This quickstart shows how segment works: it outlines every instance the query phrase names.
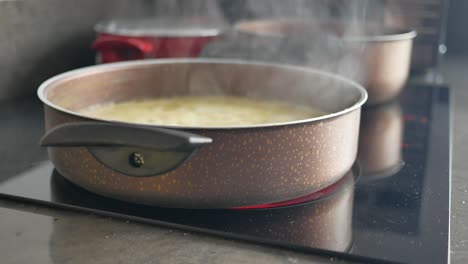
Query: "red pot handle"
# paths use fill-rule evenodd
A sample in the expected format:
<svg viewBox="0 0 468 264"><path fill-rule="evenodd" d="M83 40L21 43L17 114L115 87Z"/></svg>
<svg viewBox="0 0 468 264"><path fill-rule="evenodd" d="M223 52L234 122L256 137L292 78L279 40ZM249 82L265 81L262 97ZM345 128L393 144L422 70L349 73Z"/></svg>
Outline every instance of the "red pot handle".
<svg viewBox="0 0 468 264"><path fill-rule="evenodd" d="M103 62L110 62L127 60L132 59L143 59L150 56L154 52L155 48L152 42L145 39L131 38L127 37L115 36L100 36L92 45L92 49L100 52L103 58ZM134 51L134 53L129 56L129 51Z"/></svg>

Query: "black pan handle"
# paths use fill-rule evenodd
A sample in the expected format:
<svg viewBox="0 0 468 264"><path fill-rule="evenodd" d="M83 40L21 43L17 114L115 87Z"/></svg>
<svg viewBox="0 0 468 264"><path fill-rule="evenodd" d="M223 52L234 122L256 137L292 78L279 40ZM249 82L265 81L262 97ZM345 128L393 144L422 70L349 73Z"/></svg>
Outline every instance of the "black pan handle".
<svg viewBox="0 0 468 264"><path fill-rule="evenodd" d="M126 146L139 147L164 151L165 150L184 150L197 148L212 142L211 138L206 137L186 132L175 130L160 128L152 128L115 123L95 122L79 122L73 123L63 124L51 129L44 135L40 141L41 146L58 147L98 146Z"/></svg>
<svg viewBox="0 0 468 264"><path fill-rule="evenodd" d="M40 146L51 147L86 147L89 151L99 162L116 171L131 176L153 176L162 174L172 170L181 165L184 161L188 160L197 149L212 142L211 138L206 137L182 131L160 128L153 128L115 123L97 122L78 122L74 123L63 124L51 129L44 135L40 141Z"/></svg>

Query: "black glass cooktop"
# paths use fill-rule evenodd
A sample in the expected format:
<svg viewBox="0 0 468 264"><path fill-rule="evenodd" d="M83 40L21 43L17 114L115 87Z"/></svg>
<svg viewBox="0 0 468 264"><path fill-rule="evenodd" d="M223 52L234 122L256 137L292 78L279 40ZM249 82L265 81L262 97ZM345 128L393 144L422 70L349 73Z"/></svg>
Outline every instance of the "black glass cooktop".
<svg viewBox="0 0 468 264"><path fill-rule="evenodd" d="M0 104L0 116L3 125L0 131L0 195L5 198L25 200L55 207L70 208L199 232L286 248L306 252L358 260L366 262L433 263L447 263L448 253L449 200L450 190L450 114L449 89L441 86L414 85L408 87L399 101L376 107L368 107L363 111L358 163L338 182L327 189L313 196L313 200L293 206L268 209L236 210L194 210L166 209L119 202L89 193L70 183L54 170L44 150L38 147L37 142L43 131L43 119L41 106L35 98L18 100Z"/></svg>

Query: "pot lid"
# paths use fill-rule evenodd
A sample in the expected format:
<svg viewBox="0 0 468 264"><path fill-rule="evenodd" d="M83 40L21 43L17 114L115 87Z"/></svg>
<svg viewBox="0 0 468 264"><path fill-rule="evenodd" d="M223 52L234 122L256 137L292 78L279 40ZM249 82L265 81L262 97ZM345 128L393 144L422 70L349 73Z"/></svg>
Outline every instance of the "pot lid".
<svg viewBox="0 0 468 264"><path fill-rule="evenodd" d="M181 18L173 18L156 18L134 19L111 20L98 23L95 27L95 32L118 35L141 37L188 37L211 36L217 36L227 27L223 22L215 21L203 17Z"/></svg>

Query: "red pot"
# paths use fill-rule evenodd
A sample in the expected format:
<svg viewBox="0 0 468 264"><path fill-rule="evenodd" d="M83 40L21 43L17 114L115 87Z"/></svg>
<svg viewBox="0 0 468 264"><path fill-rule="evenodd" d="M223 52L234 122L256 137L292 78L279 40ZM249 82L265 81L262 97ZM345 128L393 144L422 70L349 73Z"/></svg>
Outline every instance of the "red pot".
<svg viewBox="0 0 468 264"><path fill-rule="evenodd" d="M197 57L205 45L220 36L223 31L224 27L222 23L215 23L203 18L198 17L196 18L171 20L167 19L120 20L114 20L100 23L96 25L95 30L98 34L96 39L92 46L93 50L97 52L97 63L106 63L131 60L158 58L166 58Z"/></svg>

